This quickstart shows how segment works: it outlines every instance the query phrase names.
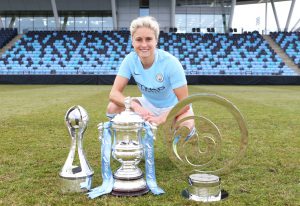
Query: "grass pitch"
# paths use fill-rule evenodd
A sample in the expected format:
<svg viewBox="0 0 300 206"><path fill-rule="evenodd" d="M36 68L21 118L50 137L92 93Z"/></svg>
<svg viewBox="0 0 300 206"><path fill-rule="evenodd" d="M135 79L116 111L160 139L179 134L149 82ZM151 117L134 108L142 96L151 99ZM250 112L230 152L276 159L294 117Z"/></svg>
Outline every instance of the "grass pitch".
<svg viewBox="0 0 300 206"><path fill-rule="evenodd" d="M208 204L192 202L181 198L180 193L187 185L177 167L170 161L165 150L164 137L163 132L159 131L155 147L156 174L158 183L167 193L158 197L150 194L141 197L121 198L106 196L91 200L87 198L85 194L63 194L60 190L58 173L63 165L69 151L70 138L64 123L64 116L68 108L74 105L82 105L87 111L90 118L89 125L84 137L84 147L88 160L95 172L93 182L93 187L99 186L102 182L100 171L100 145L98 139L97 123L106 121L105 112L110 86L48 85L0 85L0 194L0 205L125 205L249 205L300 205L300 86L189 86L190 94L201 93L214 93L227 98L237 106L244 116L248 126L249 136L249 147L246 155L239 165L228 174L222 177L222 188L229 193L229 197L224 201ZM127 86L126 94L132 96L139 96L136 86ZM214 119L226 128L227 121L220 113ZM215 112L207 103L205 112ZM198 110L196 105L194 111Z"/></svg>

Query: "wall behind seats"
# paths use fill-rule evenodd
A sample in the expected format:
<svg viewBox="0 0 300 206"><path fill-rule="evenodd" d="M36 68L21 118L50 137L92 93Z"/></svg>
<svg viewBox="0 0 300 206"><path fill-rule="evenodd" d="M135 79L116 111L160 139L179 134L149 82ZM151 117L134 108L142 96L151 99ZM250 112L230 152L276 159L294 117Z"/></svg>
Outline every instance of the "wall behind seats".
<svg viewBox="0 0 300 206"><path fill-rule="evenodd" d="M150 11L150 15L155 17L158 20L161 30L166 30L167 31L171 24L171 0L153 0L149 2ZM165 29L164 28L165 26Z"/></svg>
<svg viewBox="0 0 300 206"><path fill-rule="evenodd" d="M139 16L139 0L116 0L117 16L118 27L121 28L129 28L130 24L131 21Z"/></svg>
<svg viewBox="0 0 300 206"><path fill-rule="evenodd" d="M56 0L56 5L58 10L63 10L67 11L70 10L74 11L95 10L102 11L111 10L111 1L109 0ZM0 12L3 11L52 11L51 0L1 0Z"/></svg>

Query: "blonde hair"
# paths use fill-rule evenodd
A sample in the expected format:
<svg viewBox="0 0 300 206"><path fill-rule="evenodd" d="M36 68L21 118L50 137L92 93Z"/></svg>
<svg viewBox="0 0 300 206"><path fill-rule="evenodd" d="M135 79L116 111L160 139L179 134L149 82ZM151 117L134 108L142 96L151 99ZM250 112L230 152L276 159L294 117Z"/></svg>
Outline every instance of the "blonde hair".
<svg viewBox="0 0 300 206"><path fill-rule="evenodd" d="M153 30L156 38L158 41L159 33L159 25L155 18L151 16L142 16L144 17L139 17L135 19L131 22L130 29L131 36L132 38L134 34L138 28L145 27L150 29Z"/></svg>

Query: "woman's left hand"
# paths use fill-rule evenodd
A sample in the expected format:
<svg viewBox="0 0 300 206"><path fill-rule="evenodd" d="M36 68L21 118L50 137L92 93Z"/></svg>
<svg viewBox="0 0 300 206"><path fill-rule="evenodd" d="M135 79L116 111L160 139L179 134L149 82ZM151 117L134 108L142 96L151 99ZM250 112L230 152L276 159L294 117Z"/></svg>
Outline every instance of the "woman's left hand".
<svg viewBox="0 0 300 206"><path fill-rule="evenodd" d="M152 124L153 123L157 125L157 126L165 122L166 120L165 115L153 116L155 115L149 115L144 118L144 119L150 123Z"/></svg>

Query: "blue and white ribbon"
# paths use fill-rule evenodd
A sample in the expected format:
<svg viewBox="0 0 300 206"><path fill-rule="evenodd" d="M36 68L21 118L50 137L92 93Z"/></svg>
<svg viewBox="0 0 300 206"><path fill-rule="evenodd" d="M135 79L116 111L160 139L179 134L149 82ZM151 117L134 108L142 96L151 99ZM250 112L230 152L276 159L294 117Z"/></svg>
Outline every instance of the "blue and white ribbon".
<svg viewBox="0 0 300 206"><path fill-rule="evenodd" d="M102 140L101 151L101 156L102 176L103 181L102 185L91 190L88 194L89 198L93 199L97 197L102 195L109 194L112 190L114 182L114 180L112 174L110 165L111 147L112 141L110 132L111 122L107 122L105 123L104 124L104 128Z"/></svg>
<svg viewBox="0 0 300 206"><path fill-rule="evenodd" d="M145 122L144 127L146 131L145 137L143 139L144 151L145 159L146 179L147 185L151 191L154 195L157 195L165 193L157 184L156 179L155 170L154 151L154 145L153 140L154 136L150 126L149 123L146 123Z"/></svg>
<svg viewBox="0 0 300 206"><path fill-rule="evenodd" d="M113 187L114 181L110 166L110 159L112 140L110 130L111 122L104 123L104 128L102 140L101 153L102 173L102 177L103 181L102 185L91 190L88 194L89 198L93 199L99 196L111 193ZM147 185L153 194L156 195L166 193L157 185L156 180L155 171L154 152L153 135L150 124L146 123L143 125L146 131L145 137L143 139L144 153L145 157L146 179Z"/></svg>
<svg viewBox="0 0 300 206"><path fill-rule="evenodd" d="M92 176L88 176L88 178L87 176L85 182L80 183L80 188L83 189L87 189L89 191L91 189L92 181Z"/></svg>

